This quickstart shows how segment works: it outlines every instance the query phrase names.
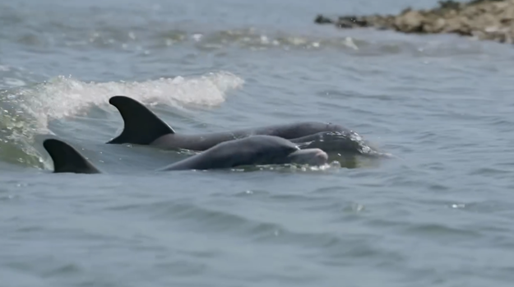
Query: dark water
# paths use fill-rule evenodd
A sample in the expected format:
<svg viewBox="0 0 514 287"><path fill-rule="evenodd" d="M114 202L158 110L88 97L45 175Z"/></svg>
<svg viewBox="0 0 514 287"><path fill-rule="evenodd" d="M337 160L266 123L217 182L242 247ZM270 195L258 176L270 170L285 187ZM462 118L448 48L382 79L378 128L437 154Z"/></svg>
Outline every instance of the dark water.
<svg viewBox="0 0 514 287"><path fill-rule="evenodd" d="M343 31L312 24L318 12L330 15L349 13L396 13L414 1L294 1L290 0L240 1L231 0L209 1L47 1L25 0L0 2L0 126L0 286L282 286L511 286L514 279L514 196L514 114L514 51L511 46L444 35L419 36L366 30ZM107 100L119 93L146 103L179 132L215 131L305 120L333 121L352 129L395 157L354 168L297 169L155 173L151 170L185 155L138 147L105 145L122 127L121 117ZM65 139L107 173L99 175L50 174L52 163L40 142L50 136ZM431 7L436 1L418 1L413 7Z"/></svg>

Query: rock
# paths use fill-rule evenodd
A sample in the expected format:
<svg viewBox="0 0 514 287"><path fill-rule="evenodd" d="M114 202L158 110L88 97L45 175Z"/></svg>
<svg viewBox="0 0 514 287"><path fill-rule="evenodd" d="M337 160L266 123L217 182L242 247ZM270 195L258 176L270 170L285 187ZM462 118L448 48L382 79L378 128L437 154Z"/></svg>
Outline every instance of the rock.
<svg viewBox="0 0 514 287"><path fill-rule="evenodd" d="M425 31L427 33L440 33L444 29L447 24L445 19L440 17L433 21L427 21L423 26L423 31Z"/></svg>
<svg viewBox="0 0 514 287"><path fill-rule="evenodd" d="M512 43L514 38L514 0L476 0L465 3L458 2L449 0L451 1L439 1L439 7L429 10L413 10L410 8L404 9L400 14L396 15L343 16L334 20L319 14L314 21L319 24L333 24L340 28L352 28L367 27L379 29L387 29L407 33L433 34L438 33L453 33L465 36L471 36L481 40L491 40L508 43Z"/></svg>
<svg viewBox="0 0 514 287"><path fill-rule="evenodd" d="M407 33L417 32L421 32L423 29L423 25L425 18L420 12L416 11L409 11L404 14L398 17L394 20L394 24L396 29Z"/></svg>
<svg viewBox="0 0 514 287"><path fill-rule="evenodd" d="M332 23L334 22L330 19L321 15L318 15L315 20L315 23L322 24Z"/></svg>

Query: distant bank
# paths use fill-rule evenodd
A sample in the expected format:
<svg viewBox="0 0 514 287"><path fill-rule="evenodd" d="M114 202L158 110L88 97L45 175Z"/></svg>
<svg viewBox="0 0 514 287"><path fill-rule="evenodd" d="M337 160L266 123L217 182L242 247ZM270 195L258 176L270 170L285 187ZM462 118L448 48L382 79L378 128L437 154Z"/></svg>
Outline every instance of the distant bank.
<svg viewBox="0 0 514 287"><path fill-rule="evenodd" d="M353 15L343 16L333 19L320 15L316 16L315 23L322 24L333 24L340 28L349 28L368 27L380 29L394 30L406 33L431 34L440 33L453 33L465 36L474 37L481 40L490 40L512 44L514 40L514 0L476 0L464 3L452 1L439 1L439 7L429 10L413 10L409 7L397 15L377 15L359 16Z"/></svg>

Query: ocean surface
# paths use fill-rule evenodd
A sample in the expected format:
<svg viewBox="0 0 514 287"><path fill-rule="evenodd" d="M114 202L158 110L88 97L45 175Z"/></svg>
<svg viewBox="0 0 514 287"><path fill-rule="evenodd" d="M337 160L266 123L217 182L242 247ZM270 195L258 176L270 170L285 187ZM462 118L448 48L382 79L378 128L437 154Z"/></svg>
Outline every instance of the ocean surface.
<svg viewBox="0 0 514 287"><path fill-rule="evenodd" d="M0 2L0 245L0 287L35 287L260 286L356 286L360 287L413 286L513 286L514 275L514 48L508 45L449 35L406 35L388 31L344 30L314 24L315 15L397 13L410 5L415 8L432 8L438 1L381 0L337 1L276 0L98 1L17 0ZM155 169L188 156L182 152L165 152L133 145L105 145L124 127L120 114L107 101L113 95L125 95L143 102L181 134L220 131L308 120L335 122L353 130L392 157L338 167L200 171L156 173ZM45 138L60 138L75 147L105 173L97 175L52 174L53 163L41 144Z"/></svg>

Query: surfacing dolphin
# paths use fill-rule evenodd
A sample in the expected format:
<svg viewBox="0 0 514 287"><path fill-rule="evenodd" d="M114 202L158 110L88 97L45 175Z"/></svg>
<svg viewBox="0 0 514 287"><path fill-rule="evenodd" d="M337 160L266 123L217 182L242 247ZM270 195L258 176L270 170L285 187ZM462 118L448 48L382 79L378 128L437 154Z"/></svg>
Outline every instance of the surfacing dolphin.
<svg viewBox="0 0 514 287"><path fill-rule="evenodd" d="M328 160L328 156L323 150L314 148L310 149L301 149L293 143L280 137L263 135L259 135L223 142L207 150L195 155L162 168L157 171L192 170L203 170L233 168L241 166L258 165L285 164L291 163L298 164L316 165L319 166L326 164ZM44 148L48 152L54 163L54 173L76 173L89 174L102 173L76 150L71 146L64 142L57 139L46 139L43 143Z"/></svg>
<svg viewBox="0 0 514 287"><path fill-rule="evenodd" d="M355 138L361 138L356 133L339 125L330 123L316 122L302 122L290 124L274 125L250 129L244 129L232 131L207 133L203 134L178 134L167 124L145 106L139 102L129 97L117 95L110 98L109 103L118 109L124 122L124 128L120 135L107 142L109 144L121 144L125 143L143 145L147 145L161 149L186 149L196 151L204 151L222 142L255 135L266 135L275 136L290 140L294 143L303 144L305 139L314 140L321 138L337 138L342 143L338 147L346 148L356 153L360 153L361 143L355 140ZM324 151L328 151L321 147ZM304 145L299 145L303 148Z"/></svg>

